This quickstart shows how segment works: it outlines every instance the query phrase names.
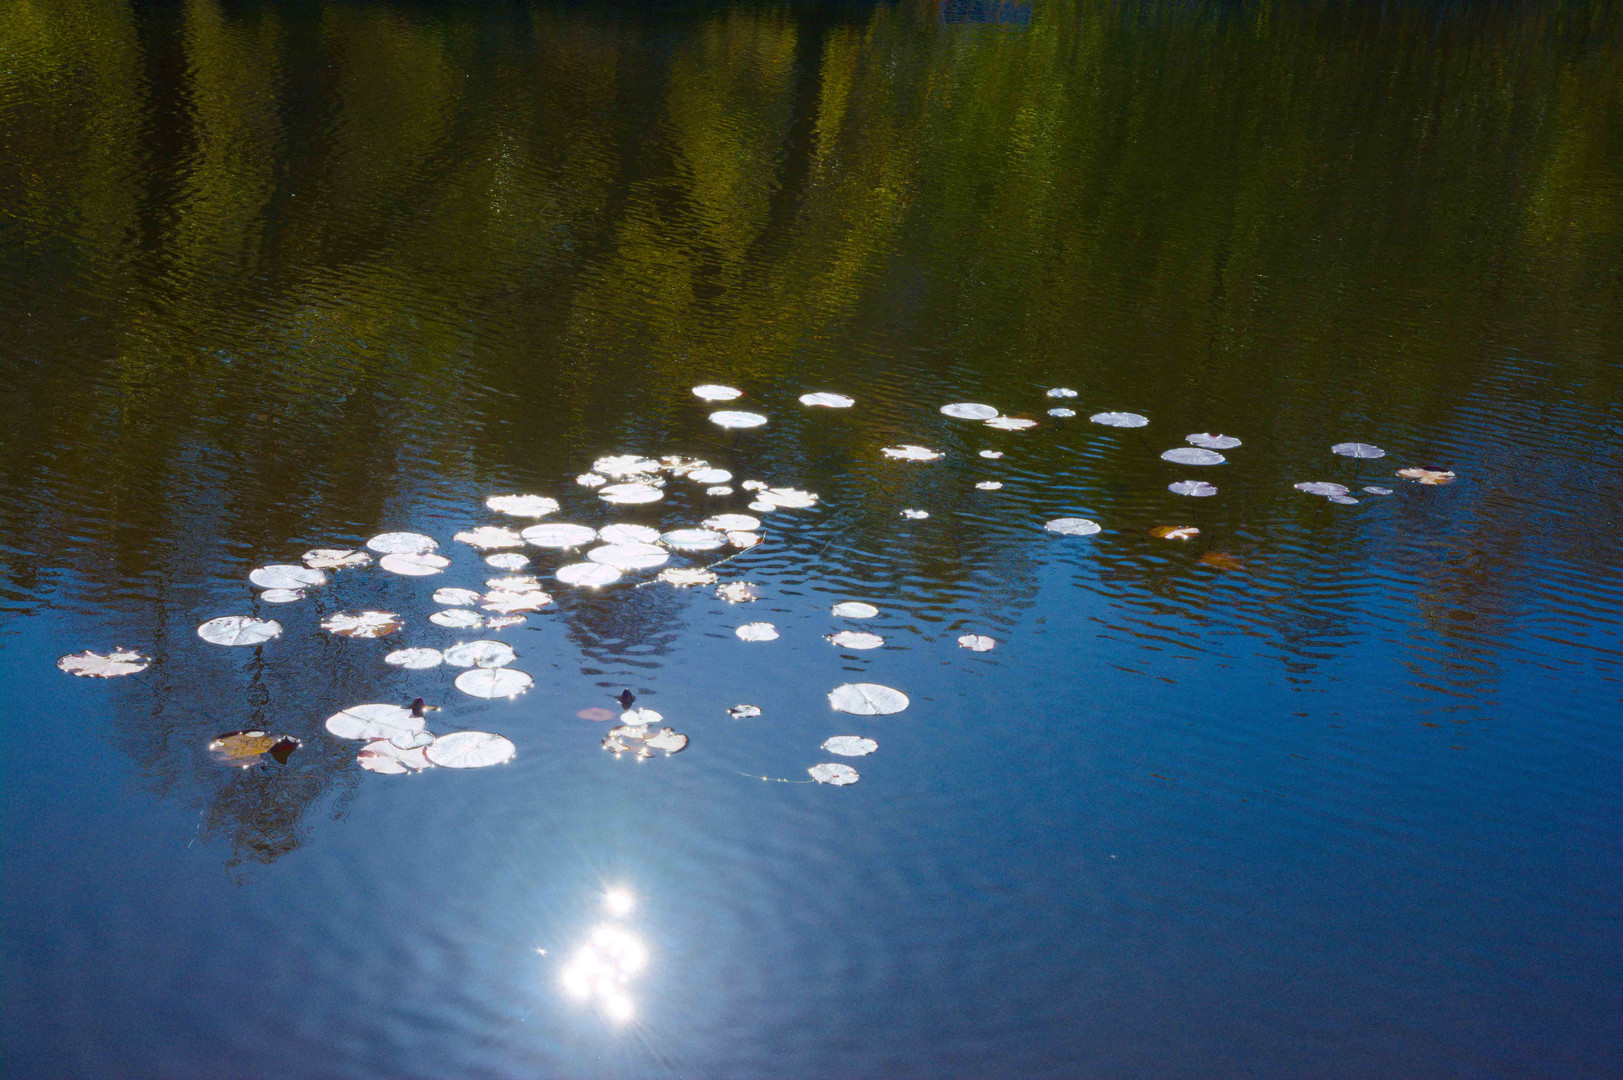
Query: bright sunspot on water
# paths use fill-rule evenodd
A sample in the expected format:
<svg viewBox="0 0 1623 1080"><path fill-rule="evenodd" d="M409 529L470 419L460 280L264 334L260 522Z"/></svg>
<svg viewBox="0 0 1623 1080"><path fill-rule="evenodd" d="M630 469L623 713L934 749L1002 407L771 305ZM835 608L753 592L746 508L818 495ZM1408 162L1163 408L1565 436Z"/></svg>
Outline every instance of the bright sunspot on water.
<svg viewBox="0 0 1623 1080"><path fill-rule="evenodd" d="M636 1014L636 1004L629 991L630 982L647 967L649 951L641 939L621 922L612 921L626 916L636 907L632 894L624 888L614 888L603 893L602 902L611 919L592 928L586 942L575 951L560 973L560 982L566 994L577 1002L594 1004L608 1020L616 1024L628 1023Z"/></svg>
<svg viewBox="0 0 1623 1080"><path fill-rule="evenodd" d="M603 906L613 915L622 917L628 915L633 909L635 905L634 897L626 890L622 888L612 888L603 895Z"/></svg>

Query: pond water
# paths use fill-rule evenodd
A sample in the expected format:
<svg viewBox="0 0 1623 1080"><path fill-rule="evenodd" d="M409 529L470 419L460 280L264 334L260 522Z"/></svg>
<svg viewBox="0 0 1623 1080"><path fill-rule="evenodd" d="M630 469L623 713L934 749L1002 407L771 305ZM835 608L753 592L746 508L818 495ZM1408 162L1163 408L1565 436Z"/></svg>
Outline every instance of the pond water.
<svg viewBox="0 0 1623 1080"><path fill-rule="evenodd" d="M1602 1077L1623 1075L1623 523L1615 491L1623 460L1623 45L1614 4L1032 4L298 5L19 0L0 9L0 678L5 1076L30 1077ZM638 570L596 590L553 579L579 552L524 550L553 602L500 631L437 626L432 592L499 576L455 532L527 521L485 508L500 493L557 498L547 522L689 528L722 511L761 517L759 546L672 554L760 594L742 604ZM374 775L322 723L343 707L425 697L431 730L499 732L517 752L495 768ZM450 566L426 578L349 568L293 604L264 603L249 571L400 529L432 535ZM690 455L733 474L731 495L668 473L659 502L612 506L575 479L603 454ZM385 653L485 637L507 642L534 685L512 700L468 697L449 668L391 668ZM623 688L691 741L645 761L600 746ZM219 765L207 744L242 728L302 739L285 764ZM143 673L99 681L58 672L59 655L119 645L154 658ZM226 614L278 619L283 634L257 648L210 645L195 628ZM904 691L906 711L869 717L832 711L828 692L853 681ZM400 614L405 628L377 641L334 636L322 619L367 608ZM749 511L748 479L815 492L815 506ZM1194 432L1238 437L1215 465L1162 460ZM1038 423L1015 431L939 412L964 401ZM853 786L811 783L811 766L852 765ZM840 734L878 742L863 758L820 749ZM766 416L752 429L710 423L722 408ZM1311 481L1346 485L1350 504L1295 489ZM1394 475L1424 465L1455 473L1444 485ZM743 390L734 403L693 396L706 382ZM850 395L849 409L800 404L815 391ZM1101 412L1141 413L1140 428L1090 423ZM1384 458L1334 455L1341 442L1373 443ZM875 605L868 620L831 614L841 600Z"/></svg>

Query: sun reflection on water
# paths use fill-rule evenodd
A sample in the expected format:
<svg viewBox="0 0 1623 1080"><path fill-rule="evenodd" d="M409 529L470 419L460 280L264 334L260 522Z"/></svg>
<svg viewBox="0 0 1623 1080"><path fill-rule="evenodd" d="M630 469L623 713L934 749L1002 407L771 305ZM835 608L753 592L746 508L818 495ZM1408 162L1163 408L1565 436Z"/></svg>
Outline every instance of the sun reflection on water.
<svg viewBox="0 0 1623 1080"><path fill-rule="evenodd" d="M607 1019L617 1024L627 1023L636 1016L636 1004L630 992L630 984L647 966L650 953L640 937L618 920L627 917L635 907L635 898L624 888L613 888L603 894L602 905L610 918L591 929L587 940L566 963L559 978L566 994L578 1002L595 1005Z"/></svg>

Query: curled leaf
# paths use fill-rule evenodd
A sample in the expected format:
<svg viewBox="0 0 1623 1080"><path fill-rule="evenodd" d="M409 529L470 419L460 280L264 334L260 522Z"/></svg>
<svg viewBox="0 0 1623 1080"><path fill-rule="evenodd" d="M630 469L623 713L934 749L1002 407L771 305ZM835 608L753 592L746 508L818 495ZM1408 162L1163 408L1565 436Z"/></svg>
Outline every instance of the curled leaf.
<svg viewBox="0 0 1623 1080"><path fill-rule="evenodd" d="M1187 541L1199 535L1200 531L1196 526L1159 526L1148 530L1151 536L1165 539Z"/></svg>
<svg viewBox="0 0 1623 1080"><path fill-rule="evenodd" d="M134 651L125 649L114 649L105 654L90 651L62 656L56 661L59 669L69 674L83 677L106 678L125 676L145 670L151 664L151 658Z"/></svg>

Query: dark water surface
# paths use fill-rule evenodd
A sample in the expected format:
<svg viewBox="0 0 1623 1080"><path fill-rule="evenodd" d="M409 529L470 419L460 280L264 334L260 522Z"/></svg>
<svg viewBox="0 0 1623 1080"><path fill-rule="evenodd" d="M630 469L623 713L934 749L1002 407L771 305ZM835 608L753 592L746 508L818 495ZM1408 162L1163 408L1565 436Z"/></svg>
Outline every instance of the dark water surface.
<svg viewBox="0 0 1623 1080"><path fill-rule="evenodd" d="M8 1077L1614 1077L1623 1073L1623 511L1623 19L1616 4L1243 4L415 5L15 0L0 6L0 706L3 723L3 1074ZM652 507L611 508L572 481L601 453L677 453L822 495L818 508L766 514L765 543L718 568L763 596L734 608L708 589L555 587L556 603L503 632L536 686L511 702L464 697L447 669L404 673L380 662L391 647L458 640L428 620L431 589L491 575L453 532L497 519L482 500L513 490L557 496L562 521L680 526L745 504L677 479ZM445 706L434 725L504 732L519 748L506 767L392 778L364 773L321 721L342 706L422 695ZM435 579L352 570L297 605L259 602L247 572L389 529L429 531L454 563ZM564 992L562 970L599 926L620 926L648 950L624 1023ZM580 711L629 684L693 742L668 760L613 759ZM229 770L204 753L214 734L254 726L306 740L286 766ZM877 738L855 787L795 785L835 733ZM124 644L157 658L142 675L99 682L57 672L59 654ZM905 689L908 711L871 719L831 713L824 694L851 679ZM263 648L224 649L195 636L204 618L259 612L287 627ZM403 613L407 629L388 641L345 641L318 628L323 614L369 606ZM770 424L729 437L689 388L730 382ZM1157 454L1207 430L1242 437L1223 467L1170 466ZM1042 424L1008 433L938 414L948 401L984 401ZM1396 489L1343 506L1292 489L1307 479ZM842 627L878 631L887 648L844 653L822 639ZM1458 472L1452 486L1411 485L1393 471L1433 463ZM1099 536L1059 538L1041 525L1064 514L1099 520ZM865 626L829 615L837 599L871 599L883 613ZM746 645L731 630L749 619L776 622L780 640ZM901 441L946 451L935 464L883 459ZM1137 432L1088 423L1102 409L1148 414ZM1178 498L1165 485L1192 476L1217 484L1216 498ZM813 389L855 396L847 411L801 407ZM1344 439L1384 446L1376 462L1329 454ZM1186 523L1204 532L1182 545L1147 530ZM610 887L636 899L624 918L601 905ZM983 655L956 647L972 631L1000 640Z"/></svg>

